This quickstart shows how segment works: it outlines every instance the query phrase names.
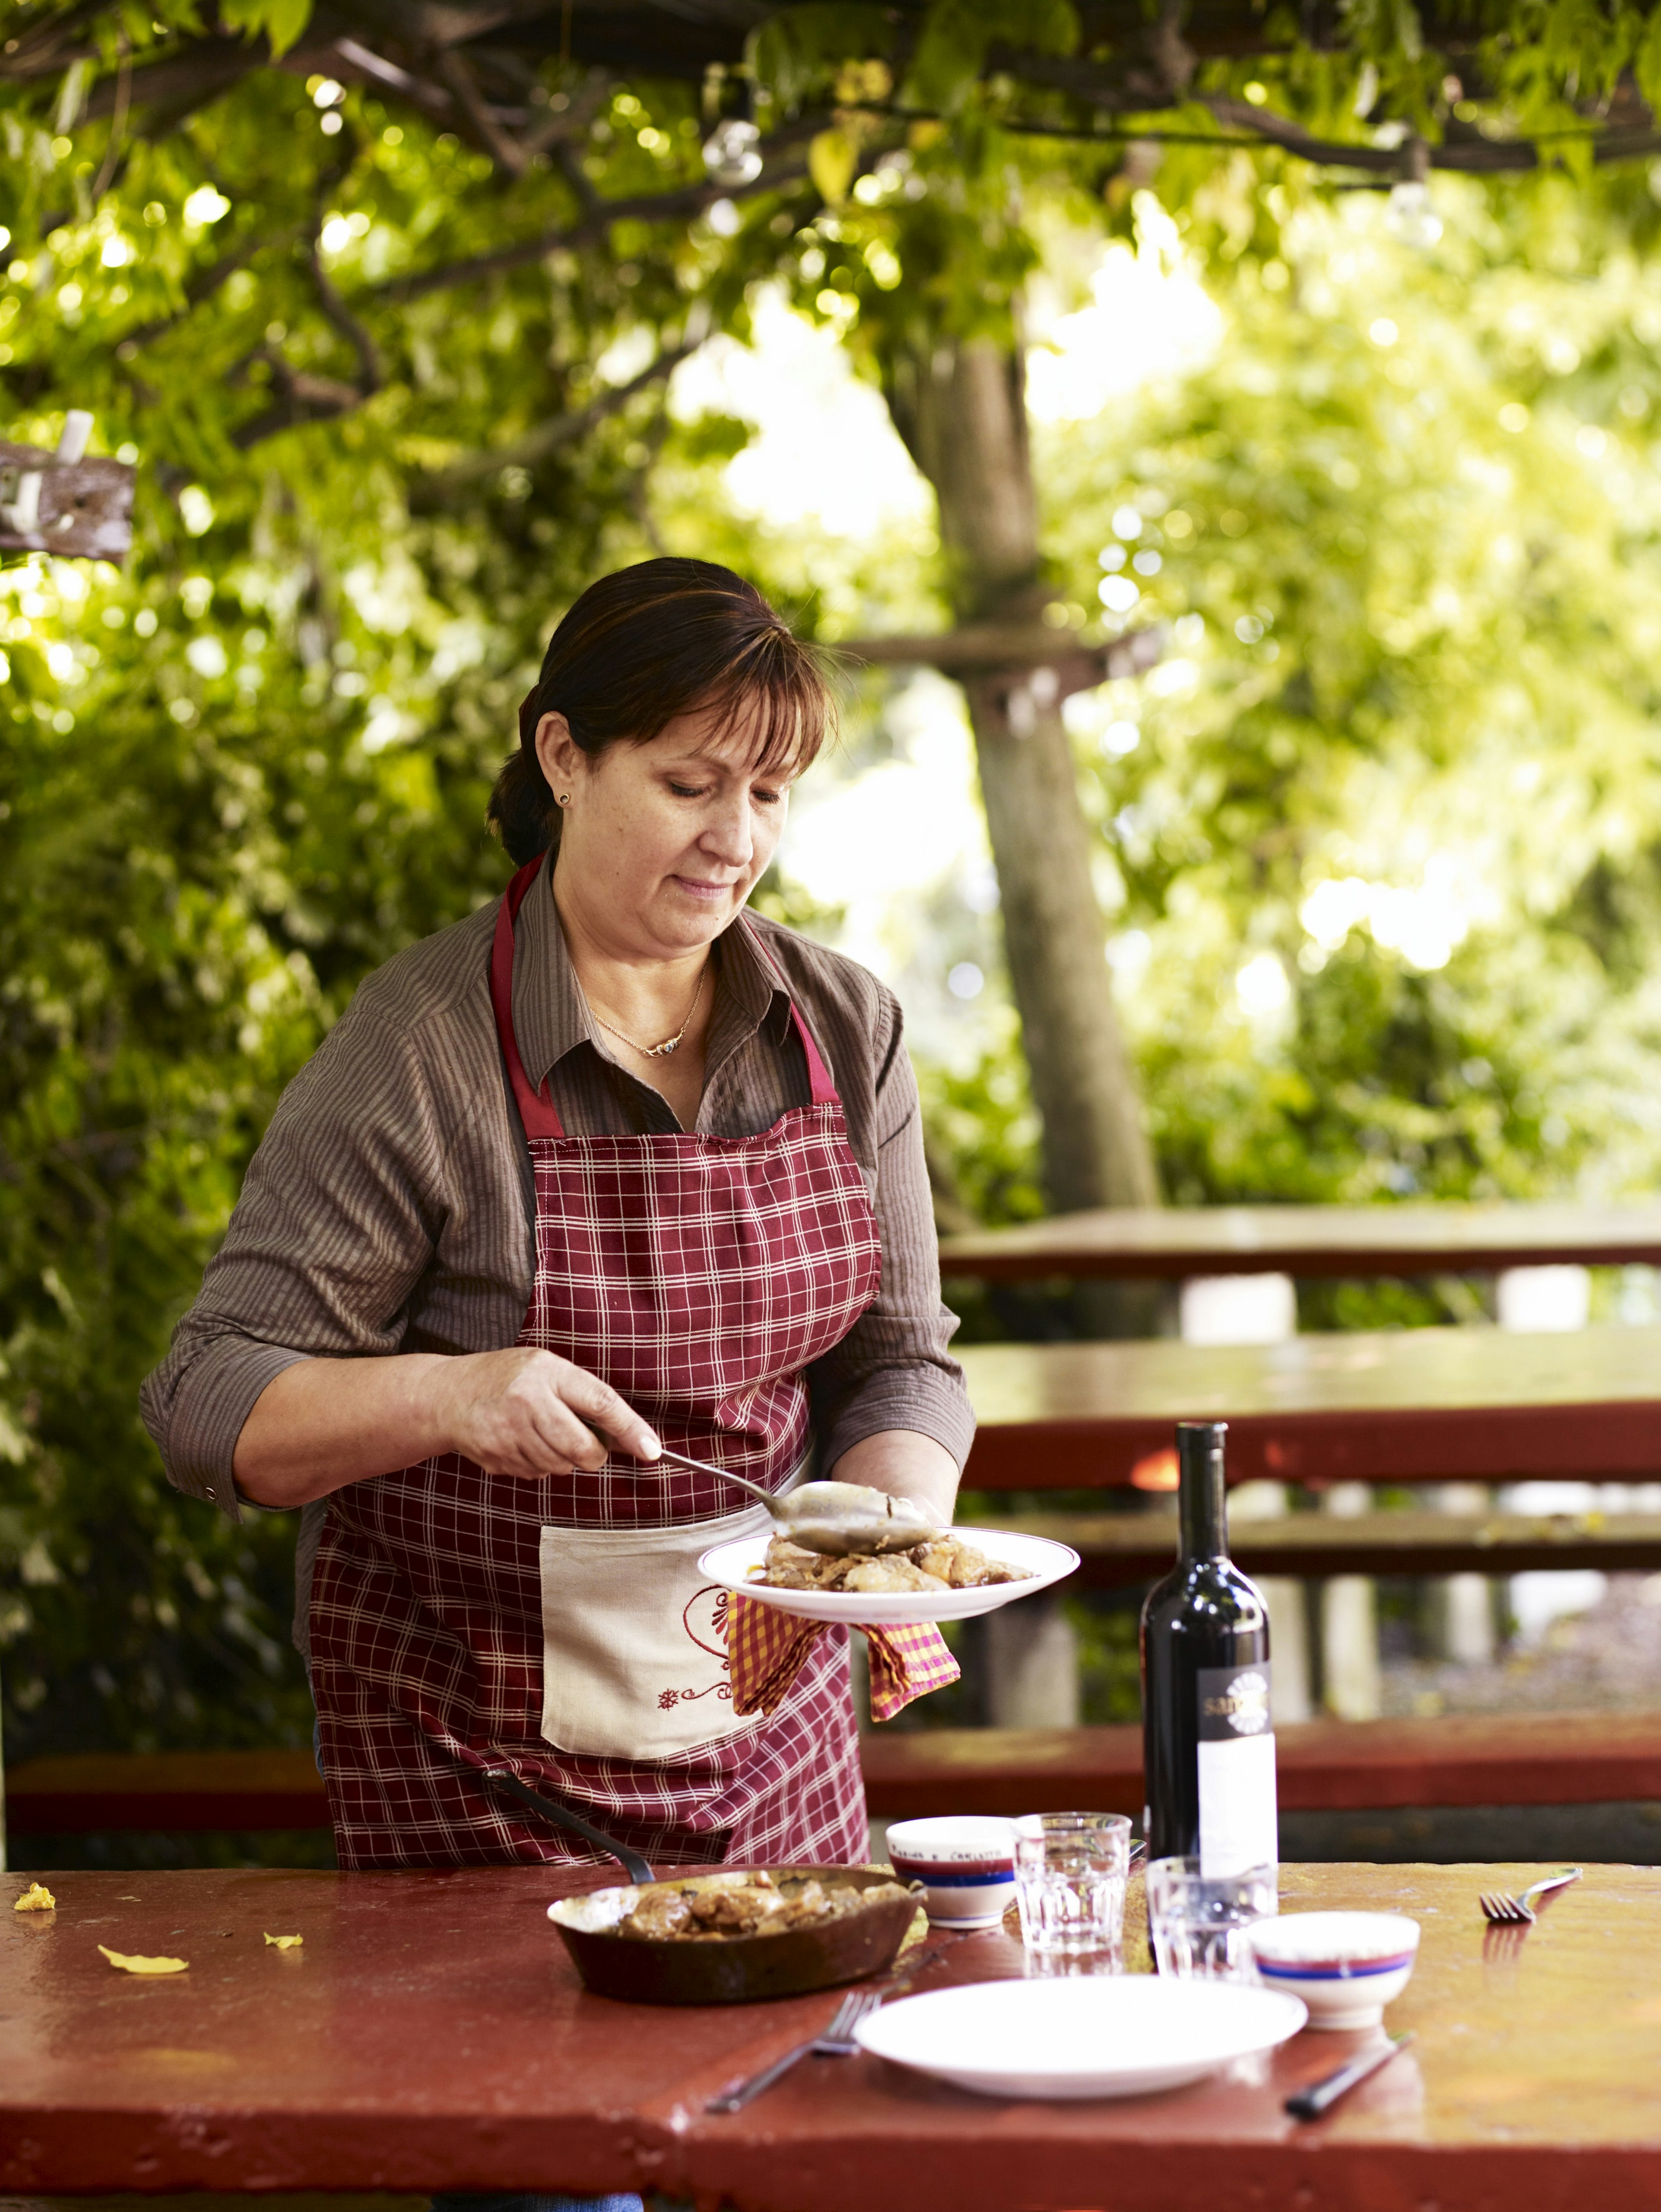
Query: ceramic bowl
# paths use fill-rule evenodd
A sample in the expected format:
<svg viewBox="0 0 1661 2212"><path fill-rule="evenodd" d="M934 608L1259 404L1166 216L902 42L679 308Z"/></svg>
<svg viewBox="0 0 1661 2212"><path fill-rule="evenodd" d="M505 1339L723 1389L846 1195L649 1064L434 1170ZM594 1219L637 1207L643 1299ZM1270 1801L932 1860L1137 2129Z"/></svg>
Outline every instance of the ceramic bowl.
<svg viewBox="0 0 1661 2212"><path fill-rule="evenodd" d="M960 1815L920 1819L891 1824L887 1831L887 1850L897 1876L923 1884L925 1909L931 1923L959 1929L995 1926L1015 1896L1013 1822L998 1817Z"/></svg>
<svg viewBox="0 0 1661 2212"><path fill-rule="evenodd" d="M1384 2007L1402 1992L1412 1973L1420 1938L1419 1923L1405 1916L1365 1911L1319 1911L1287 1914L1256 1924L1249 1935L1258 1972L1264 1985L1300 1997L1308 2008L1310 2027L1348 2030L1378 2027Z"/></svg>

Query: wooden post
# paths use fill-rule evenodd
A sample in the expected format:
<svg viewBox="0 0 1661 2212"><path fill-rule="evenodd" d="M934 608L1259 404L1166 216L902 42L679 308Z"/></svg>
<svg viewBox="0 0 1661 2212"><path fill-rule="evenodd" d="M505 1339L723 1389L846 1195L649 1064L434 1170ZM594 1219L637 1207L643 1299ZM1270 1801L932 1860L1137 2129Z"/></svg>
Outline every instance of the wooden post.
<svg viewBox="0 0 1661 2212"><path fill-rule="evenodd" d="M119 564L131 549L135 467L111 459L84 457L93 419L85 410L70 410L56 452L0 441L0 550L40 552L60 557L100 559Z"/></svg>
<svg viewBox="0 0 1661 2212"><path fill-rule="evenodd" d="M1430 1593L1431 1638L1439 1656L1465 1664L1488 1663L1494 1658L1496 1641L1493 1584L1488 1577L1473 1573L1445 1577L1433 1583ZM1481 1515L1489 1510L1494 1501L1489 1486L1472 1483L1448 1483L1433 1487L1433 1502L1441 1510L1451 1514Z"/></svg>
<svg viewBox="0 0 1661 2212"><path fill-rule="evenodd" d="M1374 1583L1366 1577L1346 1576L1329 1578L1322 1589L1323 1700L1329 1711L1342 1720L1363 1720L1378 1717L1382 1699ZM1368 1512L1372 1504L1371 1487L1363 1482L1338 1483L1327 1492L1323 1504L1327 1512L1351 1518Z"/></svg>
<svg viewBox="0 0 1661 2212"><path fill-rule="evenodd" d="M998 1728L1048 1728L1076 1726L1080 1716L1077 1638L1060 1600L1040 1598L1007 1607L987 1616L989 1724Z"/></svg>
<svg viewBox="0 0 1661 2212"><path fill-rule="evenodd" d="M1180 1288L1179 1315L1182 1340L1189 1344L1218 1346L1285 1341L1296 1333L1296 1289L1291 1277L1279 1273L1186 1279ZM1277 1723L1291 1724L1312 1718L1313 1708L1308 1608L1304 1584L1293 1577L1269 1577L1258 1579L1269 1617L1274 1713ZM1287 1485L1256 1480L1241 1485L1229 1494L1230 1520L1262 1520L1284 1516L1288 1509Z"/></svg>
<svg viewBox="0 0 1661 2212"><path fill-rule="evenodd" d="M1091 873L1092 833L1081 805L1070 740L1060 714L1066 687L1057 667L1031 669L1011 675L988 674L966 684L992 853L997 870L1006 956L1043 1132L1043 1176L1050 1204L1059 1210L1159 1202L1158 1180L1133 1068L1117 1023L1104 951L1106 932ZM1025 412L1022 349L987 337L923 341L888 364L885 390L897 428L937 495L941 537L959 623L1036 630L1050 593L1042 581L1037 513ZM1081 654L1064 631L1056 635L1056 662ZM1128 1309L1147 1307L1147 1295L1132 1289L1123 1299ZM988 672L1011 666L995 659L981 664Z"/></svg>

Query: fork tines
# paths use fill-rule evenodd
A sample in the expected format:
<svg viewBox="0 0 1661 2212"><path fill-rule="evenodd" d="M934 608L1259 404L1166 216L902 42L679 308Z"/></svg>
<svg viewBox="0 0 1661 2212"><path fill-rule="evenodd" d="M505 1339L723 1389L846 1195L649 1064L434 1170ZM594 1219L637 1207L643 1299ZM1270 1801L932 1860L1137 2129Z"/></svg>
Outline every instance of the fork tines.
<svg viewBox="0 0 1661 2212"><path fill-rule="evenodd" d="M855 2028L880 2005L880 1995L873 1991L855 1991L847 1996L824 2033L818 2040L822 2044L851 2043Z"/></svg>
<svg viewBox="0 0 1661 2212"><path fill-rule="evenodd" d="M1486 1919L1494 1924L1534 1924L1536 1917L1533 1910L1508 1893L1480 1895L1479 1905Z"/></svg>

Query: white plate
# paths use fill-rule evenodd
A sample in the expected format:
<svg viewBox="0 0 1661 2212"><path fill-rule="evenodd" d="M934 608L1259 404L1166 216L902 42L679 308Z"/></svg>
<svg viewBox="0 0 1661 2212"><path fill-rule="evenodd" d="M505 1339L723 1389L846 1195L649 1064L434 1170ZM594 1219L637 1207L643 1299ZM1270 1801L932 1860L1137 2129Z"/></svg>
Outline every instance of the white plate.
<svg viewBox="0 0 1661 2212"><path fill-rule="evenodd" d="M811 1620L889 1626L965 1619L987 1613L1016 1600L1035 1595L1076 1570L1080 1555L1065 1544L1034 1536L966 1525L952 1532L998 1563L1030 1570L1032 1579L964 1590L868 1594L775 1589L749 1580L750 1570L763 1565L771 1532L715 1547L700 1556L699 1567L712 1581L793 1615Z"/></svg>
<svg viewBox="0 0 1661 2212"><path fill-rule="evenodd" d="M1176 2087L1198 2080L1232 2063L1275 2048L1304 2027L1307 2008L1297 1997L1251 1986L1139 1975L998 1982L969 1985L896 2001L860 2024L855 2033L861 2046L878 2056L983 2095L1017 2099L1076 2100L1131 2096Z"/></svg>

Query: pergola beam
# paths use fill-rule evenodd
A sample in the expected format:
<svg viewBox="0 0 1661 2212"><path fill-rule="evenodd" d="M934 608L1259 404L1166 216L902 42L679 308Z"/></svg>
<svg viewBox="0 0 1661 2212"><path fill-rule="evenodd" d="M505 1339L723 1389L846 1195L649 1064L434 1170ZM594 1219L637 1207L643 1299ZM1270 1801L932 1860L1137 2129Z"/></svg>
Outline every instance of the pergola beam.
<svg viewBox="0 0 1661 2212"><path fill-rule="evenodd" d="M994 46L983 72L1015 87L1001 120L1010 131L1110 143L1163 136L1158 118L1201 107L1214 118L1220 142L1276 149L1301 161L1391 180L1428 168L1480 175L1532 170L1573 138L1599 163L1652 158L1661 148L1656 120L1627 77L1609 94L1583 98L1584 126L1512 139L1451 118L1439 140L1381 146L1368 120L1357 118L1353 138L1320 137L1272 108L1194 88L1200 64L1342 47L1345 15L1336 0L1304 0L1296 43L1284 35L1287 10L1264 8L1259 0L1196 0L1150 13L1143 0L1080 0L1076 54L1051 58ZM557 56L613 75L699 81L714 64L733 69L770 8L734 0L320 0L297 47L277 65L303 74L324 65L429 115L441 114L509 168L532 156L472 73L525 72ZM46 100L71 63L84 62L94 71L84 112L94 120L129 101L135 131L158 137L271 61L264 38L245 42L210 23L198 37L173 37L117 66L89 35L106 6L77 0L14 40L0 60L0 82L38 82ZM1475 53L1481 43L1462 0L1420 0L1425 45L1451 58ZM924 0L903 0L885 10L901 60L922 19ZM891 106L864 111L902 130L919 112ZM1056 112L1057 100L1073 103L1074 115ZM1195 138L1191 120L1172 137Z"/></svg>
<svg viewBox="0 0 1661 2212"><path fill-rule="evenodd" d="M1072 632L1030 625L968 624L940 635L873 636L848 641L833 647L838 656L873 665L931 666L953 678L971 678L1050 668L1064 684L1061 696L1111 679L1137 675L1155 665L1163 653L1165 632L1159 626L1131 632L1119 639L1098 645L1085 645ZM1065 678L1086 673L1087 681L1068 683Z"/></svg>

